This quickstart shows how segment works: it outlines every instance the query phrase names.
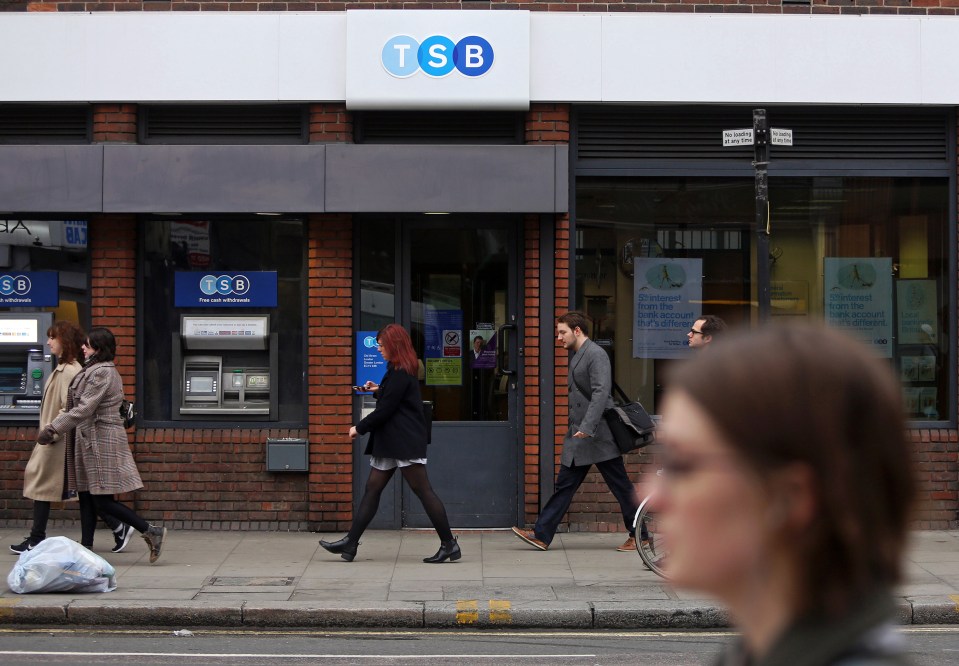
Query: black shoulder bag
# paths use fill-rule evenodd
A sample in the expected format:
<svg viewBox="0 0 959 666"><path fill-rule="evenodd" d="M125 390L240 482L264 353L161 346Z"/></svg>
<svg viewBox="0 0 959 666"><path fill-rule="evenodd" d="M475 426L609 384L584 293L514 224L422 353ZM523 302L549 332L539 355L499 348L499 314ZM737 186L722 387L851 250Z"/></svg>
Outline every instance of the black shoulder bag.
<svg viewBox="0 0 959 666"><path fill-rule="evenodd" d="M625 393L614 381L611 392L615 404L618 393L619 404L605 410L603 416L612 434L613 439L621 453L625 454L649 444L654 440L655 423L639 401L630 401ZM575 386L587 399L591 400L591 395L574 379Z"/></svg>

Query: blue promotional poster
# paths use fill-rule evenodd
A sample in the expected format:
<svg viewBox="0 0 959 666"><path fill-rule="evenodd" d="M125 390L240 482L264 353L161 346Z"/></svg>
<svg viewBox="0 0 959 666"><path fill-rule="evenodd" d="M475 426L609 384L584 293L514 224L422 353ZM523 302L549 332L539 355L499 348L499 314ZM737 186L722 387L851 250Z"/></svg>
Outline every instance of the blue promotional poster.
<svg viewBox="0 0 959 666"><path fill-rule="evenodd" d="M870 346L882 357L891 358L893 354L892 259L888 257L870 257L850 258L826 257L824 261L824 293L825 319L829 325L842 330Z"/></svg>
<svg viewBox="0 0 959 666"><path fill-rule="evenodd" d="M701 313L702 305L702 258L686 258L674 259L658 257L634 259L634 282L633 357L661 359L683 358L689 355L687 333Z"/></svg>
<svg viewBox="0 0 959 666"><path fill-rule="evenodd" d="M387 370L387 364L376 345L376 339L377 331L356 331L355 372L355 385L362 386L369 380L379 385Z"/></svg>
<svg viewBox="0 0 959 666"><path fill-rule="evenodd" d="M175 307L277 307L277 273L273 271L248 271L243 273L233 272L208 273L204 272L175 272L174 294Z"/></svg>

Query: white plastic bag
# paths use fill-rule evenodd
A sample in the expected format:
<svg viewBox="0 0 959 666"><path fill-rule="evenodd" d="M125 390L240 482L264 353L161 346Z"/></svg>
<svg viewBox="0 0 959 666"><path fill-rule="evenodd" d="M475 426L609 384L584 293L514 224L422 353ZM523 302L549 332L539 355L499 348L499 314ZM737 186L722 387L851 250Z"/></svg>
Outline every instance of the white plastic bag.
<svg viewBox="0 0 959 666"><path fill-rule="evenodd" d="M19 594L73 591L92 592L108 592L117 588L115 568L102 557L66 537L59 536L45 539L32 549L21 554L7 578L8 585L12 591Z"/></svg>

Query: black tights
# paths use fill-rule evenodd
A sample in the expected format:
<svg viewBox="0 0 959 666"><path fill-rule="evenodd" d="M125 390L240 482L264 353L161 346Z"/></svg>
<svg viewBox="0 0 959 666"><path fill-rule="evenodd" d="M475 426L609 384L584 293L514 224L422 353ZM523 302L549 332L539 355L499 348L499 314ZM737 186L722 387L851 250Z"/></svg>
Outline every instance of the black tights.
<svg viewBox="0 0 959 666"><path fill-rule="evenodd" d="M36 541L43 541L46 537L46 529L49 519L51 508L51 503L47 501L34 500L33 523L30 536ZM100 516L112 531L116 531L121 524L121 522L109 515L101 514ZM96 519L96 511L94 511L93 518L94 528ZM83 524L83 509L81 506L81 524ZM91 533L89 543L92 544L92 531Z"/></svg>
<svg viewBox="0 0 959 666"><path fill-rule="evenodd" d="M415 464L400 469L404 479L417 496L439 537L443 541L452 541L453 537L448 520L444 505L433 489L429 481L425 465ZM371 467L364 494L359 504L347 537L350 541L357 542L377 512L382 492L394 475L395 468L385 471Z"/></svg>
<svg viewBox="0 0 959 666"><path fill-rule="evenodd" d="M88 548L92 547L94 534L96 526L97 514L101 515L109 526L110 519L130 525L140 533L144 533L149 528L149 524L128 507L117 501L113 495L93 495L88 492L80 491L79 496L81 519L81 544Z"/></svg>

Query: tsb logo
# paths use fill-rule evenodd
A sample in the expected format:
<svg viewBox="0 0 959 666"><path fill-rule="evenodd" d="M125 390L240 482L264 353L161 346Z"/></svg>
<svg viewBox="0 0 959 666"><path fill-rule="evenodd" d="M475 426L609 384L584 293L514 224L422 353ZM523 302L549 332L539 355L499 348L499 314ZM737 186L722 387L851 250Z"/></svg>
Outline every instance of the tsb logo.
<svg viewBox="0 0 959 666"><path fill-rule="evenodd" d="M405 35L399 35L388 40L382 49L382 62L386 70L392 75L399 78L405 78L413 75L421 68L425 74L434 77L442 77L451 73L454 68L465 76L476 77L485 74L493 64L494 53L489 41L479 36L473 35L464 37L455 43L447 37L439 35L429 36L420 43L412 37Z"/></svg>
<svg viewBox="0 0 959 666"><path fill-rule="evenodd" d="M203 294L208 295L222 295L226 296L231 294L242 295L246 294L250 288L250 282L248 278L242 275L230 276L220 276L206 275L200 279L200 289Z"/></svg>
<svg viewBox="0 0 959 666"><path fill-rule="evenodd" d="M5 275L0 278L0 295L7 296L13 295L24 296L30 292L32 285L29 278L23 275L13 276Z"/></svg>

